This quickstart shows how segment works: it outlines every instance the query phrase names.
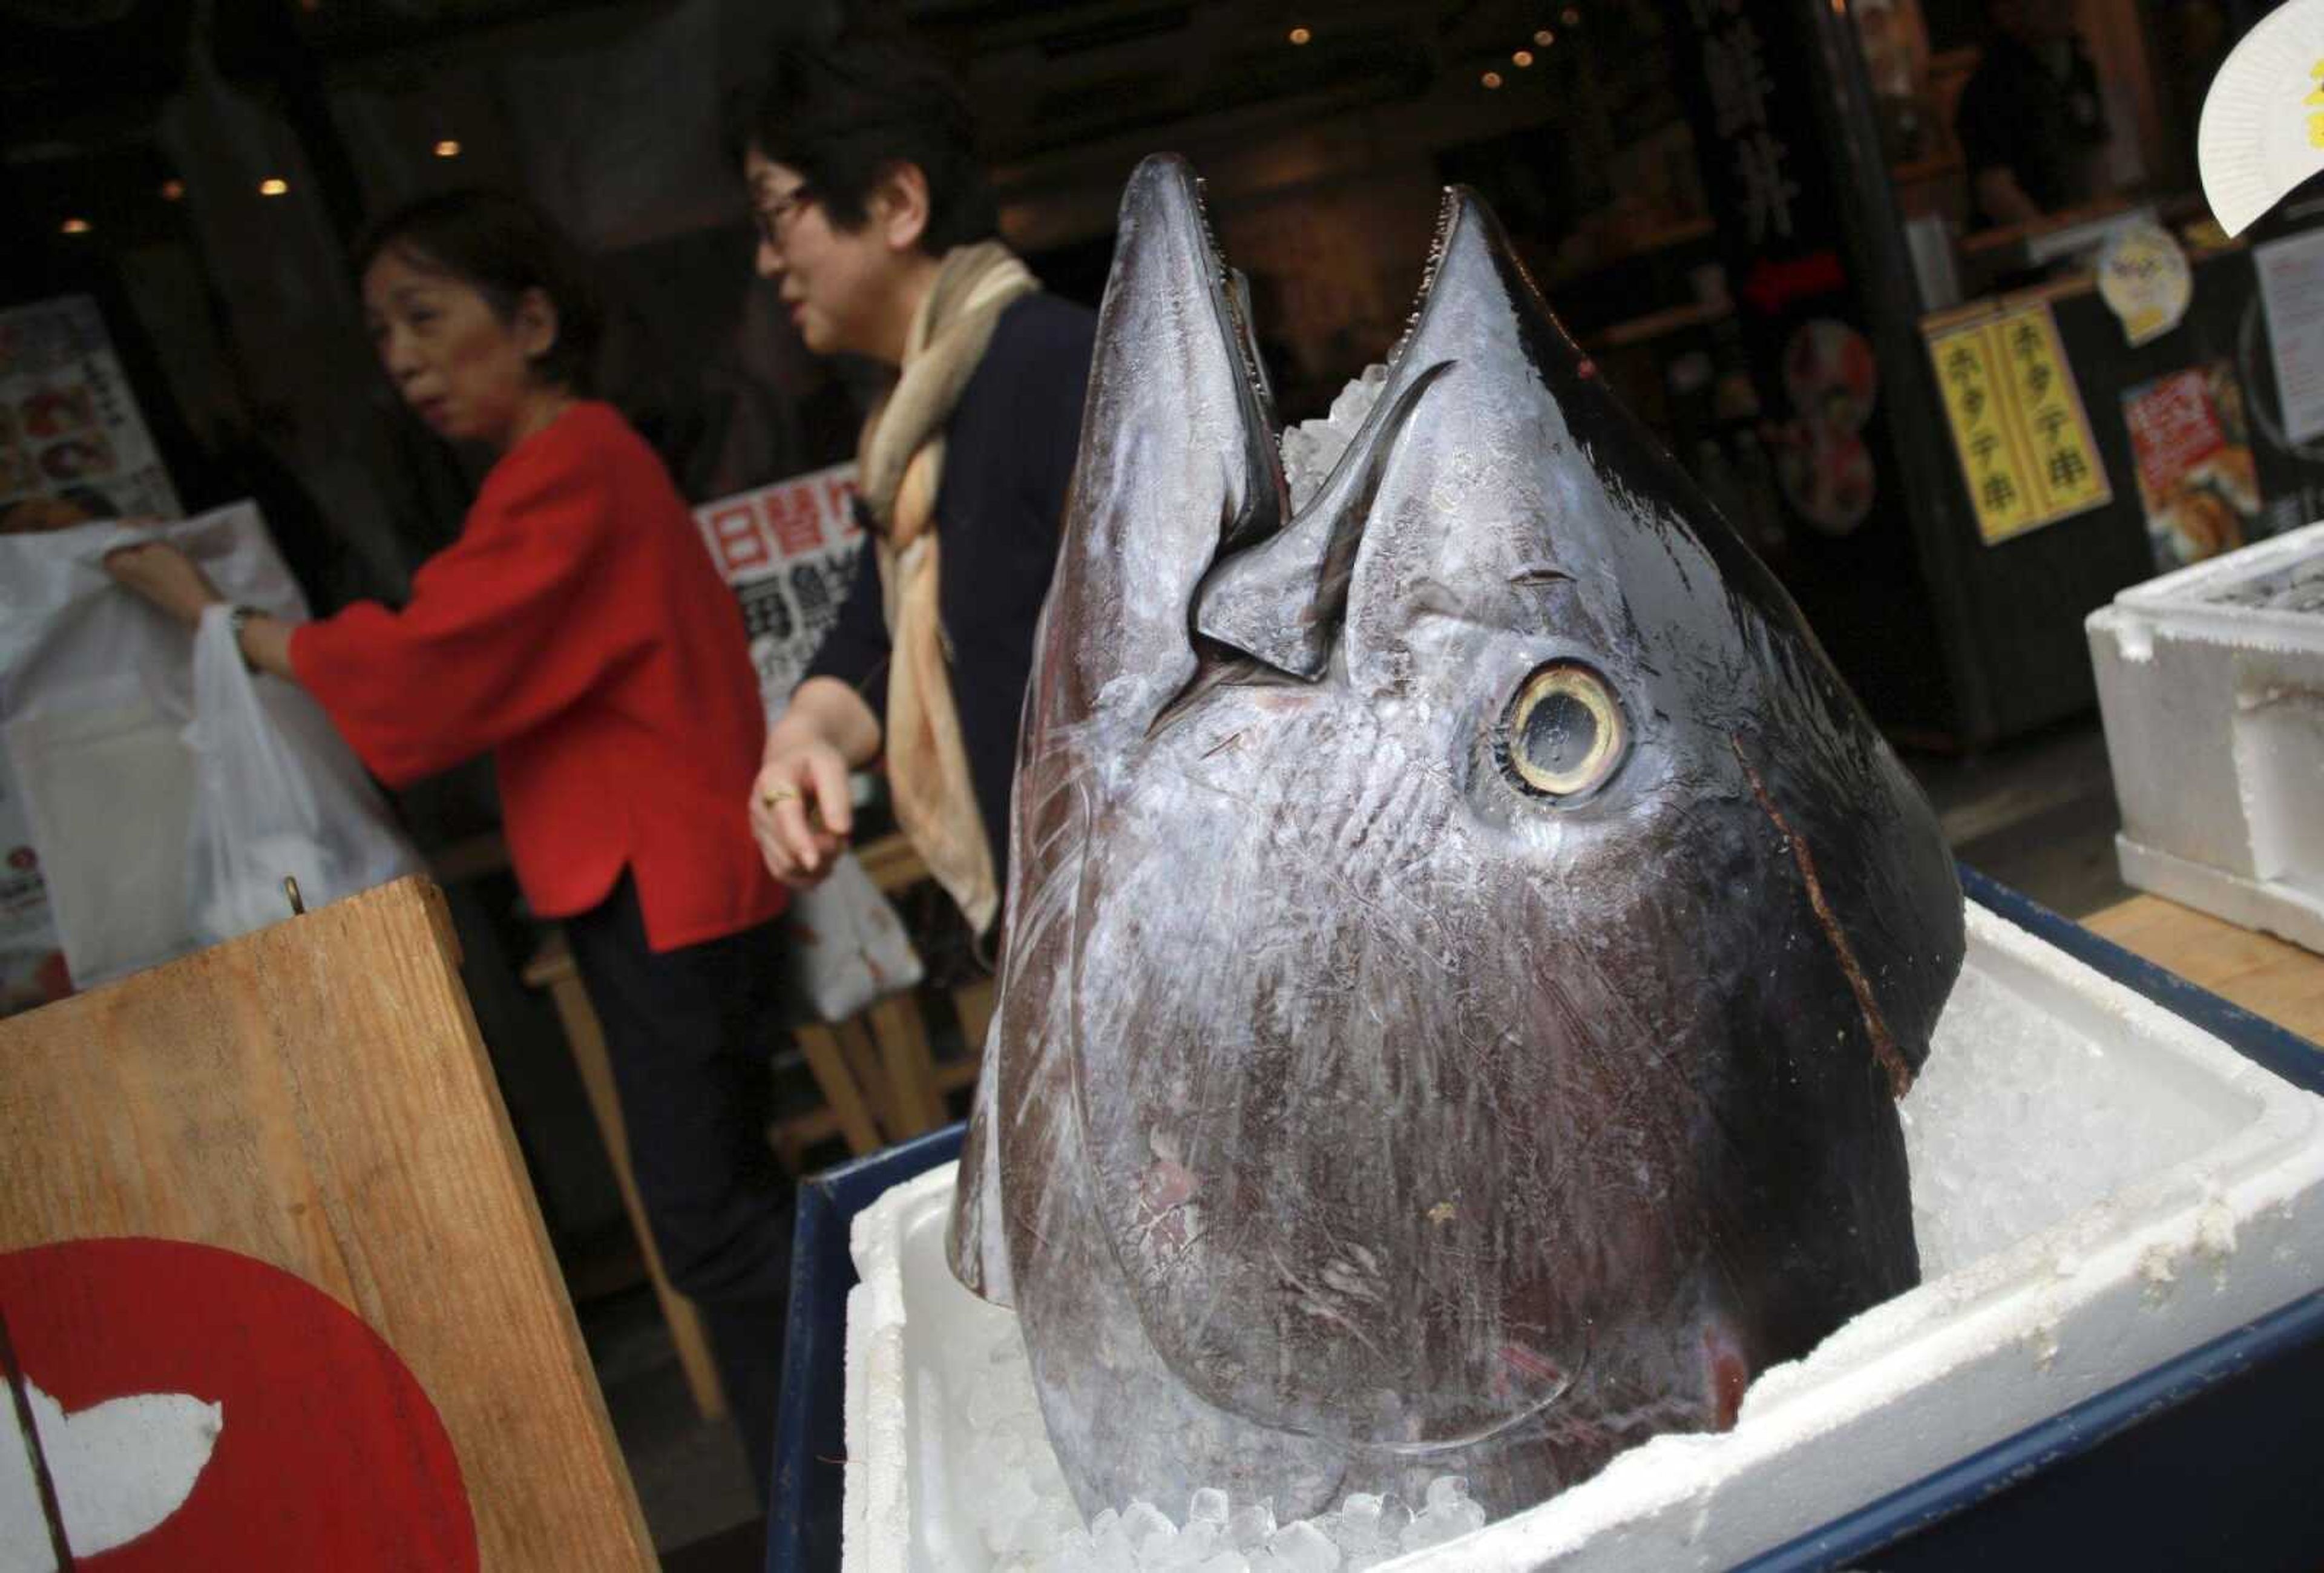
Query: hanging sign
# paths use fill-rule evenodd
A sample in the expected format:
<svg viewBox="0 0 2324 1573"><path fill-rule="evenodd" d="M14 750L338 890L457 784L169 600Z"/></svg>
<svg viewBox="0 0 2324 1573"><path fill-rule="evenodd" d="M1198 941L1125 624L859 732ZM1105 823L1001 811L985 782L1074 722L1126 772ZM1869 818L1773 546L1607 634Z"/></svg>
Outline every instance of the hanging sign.
<svg viewBox="0 0 2324 1573"><path fill-rule="evenodd" d="M2111 502L2112 492L2095 445L2078 384L2062 350L2049 303L2039 301L1931 330L1926 340L1942 393L1955 447L1983 541L1993 544Z"/></svg>
<svg viewBox="0 0 2324 1573"><path fill-rule="evenodd" d="M864 536L854 508L855 467L849 462L703 504L694 514L714 561L742 602L753 661L770 717L785 705L836 617L851 585Z"/></svg>
<svg viewBox="0 0 2324 1573"><path fill-rule="evenodd" d="M2176 328L2186 315L2192 295L2192 273L2185 253L2168 231L2150 222L2123 226L2112 234L2098 259L2098 291L2103 301L2121 322L2128 346L2142 347Z"/></svg>

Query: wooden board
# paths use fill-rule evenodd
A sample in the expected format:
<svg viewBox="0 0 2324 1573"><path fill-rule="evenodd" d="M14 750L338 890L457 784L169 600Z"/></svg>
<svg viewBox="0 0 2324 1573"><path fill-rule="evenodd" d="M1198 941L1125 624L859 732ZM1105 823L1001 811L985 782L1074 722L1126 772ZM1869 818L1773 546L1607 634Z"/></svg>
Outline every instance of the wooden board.
<svg viewBox="0 0 2324 1573"><path fill-rule="evenodd" d="M2138 895L2084 919L2084 925L2094 932L2259 1016L2277 1023L2314 1042L2324 1043L2324 958L2286 942L2151 895Z"/></svg>
<svg viewBox="0 0 2324 1573"><path fill-rule="evenodd" d="M208 1244L283 1269L355 1312L401 1359L441 1417L468 1497L481 1567L497 1569L636 1569L656 1563L456 969L456 945L439 892L407 879L0 1025L0 1250L123 1235ZM312 1381L318 1448L337 1420L327 1371Z"/></svg>

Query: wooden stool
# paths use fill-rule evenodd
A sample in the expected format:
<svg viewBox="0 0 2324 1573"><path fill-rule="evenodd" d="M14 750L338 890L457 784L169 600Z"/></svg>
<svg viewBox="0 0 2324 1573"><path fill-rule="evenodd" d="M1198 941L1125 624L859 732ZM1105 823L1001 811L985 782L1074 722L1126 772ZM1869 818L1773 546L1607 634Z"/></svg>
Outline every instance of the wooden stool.
<svg viewBox="0 0 2324 1573"><path fill-rule="evenodd" d="M925 1029L911 996L897 995L845 1022L802 1024L793 1033L823 1100L816 1110L776 1123L767 1134L779 1160L795 1175L807 1152L836 1133L857 1157L945 1124L944 1091L960 1083L957 1073L941 1082L934 1075ZM706 1332L693 1303L671 1285L663 1270L635 1180L604 1033L561 930L554 932L523 970L525 984L549 993L588 1097L631 1226L693 1399L706 1420L721 1417L727 1410Z"/></svg>
<svg viewBox="0 0 2324 1573"><path fill-rule="evenodd" d="M797 1175L810 1150L837 1135L857 1157L947 1124L946 1095L973 1084L995 995L992 980L980 979L953 991L952 997L968 1047L964 1059L939 1069L934 1062L920 997L911 992L887 996L847 1022L804 1023L792 1032L822 1100L818 1106L773 1123L766 1135L779 1162ZM525 984L549 993L580 1075L640 1250L694 1400L706 1419L724 1414L724 1398L699 1313L665 1276L636 1185L602 1028L560 930L553 934L522 971ZM857 855L878 887L889 895L928 877L924 864L899 834L866 845Z"/></svg>
<svg viewBox="0 0 2324 1573"><path fill-rule="evenodd" d="M961 1059L939 1068L934 1060L925 1014L927 990L889 995L846 1022L801 1026L794 1033L824 1096L824 1106L775 1123L768 1136L779 1157L794 1174L799 1172L807 1152L835 1134L844 1136L851 1152L857 1157L949 1124L946 1096L974 1082L996 991L992 979L982 978L952 990L951 998L968 1050ZM901 834L892 834L855 848L858 860L878 890L890 897L930 877L924 863Z"/></svg>

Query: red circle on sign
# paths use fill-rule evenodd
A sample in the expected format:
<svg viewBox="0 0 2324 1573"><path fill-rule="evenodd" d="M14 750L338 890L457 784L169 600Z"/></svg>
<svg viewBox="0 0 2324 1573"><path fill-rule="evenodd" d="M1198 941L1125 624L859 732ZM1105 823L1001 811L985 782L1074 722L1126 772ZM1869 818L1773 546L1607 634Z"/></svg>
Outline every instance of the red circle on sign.
<svg viewBox="0 0 2324 1573"><path fill-rule="evenodd" d="M452 1443L429 1398L395 1352L356 1315L304 1281L256 1259L210 1246L149 1239L105 1239L59 1244L0 1254L0 1306L23 1379L60 1404L67 1418L134 1393L183 1394L221 1407L216 1445L182 1505L150 1531L110 1550L76 1557L78 1566L114 1573L147 1569L309 1568L352 1573L414 1568L471 1570L479 1565L474 1523Z"/></svg>

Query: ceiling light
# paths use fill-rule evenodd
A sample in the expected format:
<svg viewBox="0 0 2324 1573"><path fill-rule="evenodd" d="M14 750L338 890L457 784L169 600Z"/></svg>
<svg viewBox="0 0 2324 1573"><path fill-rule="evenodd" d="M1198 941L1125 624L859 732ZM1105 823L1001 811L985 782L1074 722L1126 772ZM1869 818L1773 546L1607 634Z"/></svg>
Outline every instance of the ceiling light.
<svg viewBox="0 0 2324 1573"><path fill-rule="evenodd" d="M259 188L260 194L268 197L278 197L288 193L290 189L287 181L280 178L268 178L261 182Z"/></svg>
<svg viewBox="0 0 2324 1573"><path fill-rule="evenodd" d="M67 218L60 226L61 234L69 235L83 235L90 232L92 226L84 218L76 217Z"/></svg>
<svg viewBox="0 0 2324 1573"><path fill-rule="evenodd" d="M1533 36L1533 41L1536 45L1545 49L1550 47L1554 42L1555 36L1554 32L1546 28L1536 32Z"/></svg>
<svg viewBox="0 0 2324 1573"><path fill-rule="evenodd" d="M438 141L434 147L435 155L439 158L449 159L458 157L462 151L460 143L450 138Z"/></svg>
<svg viewBox="0 0 2324 1573"><path fill-rule="evenodd" d="M1489 70L1483 73L1481 79L1482 85L1488 89L1498 89L1503 86L1504 79L1499 72Z"/></svg>
<svg viewBox="0 0 2324 1573"><path fill-rule="evenodd" d="M160 196L166 201L175 202L182 199L185 194L185 186L181 180L172 178L164 180L160 188Z"/></svg>
<svg viewBox="0 0 2324 1573"><path fill-rule="evenodd" d="M1536 57L1528 51L1520 49L1515 51L1511 57L1513 64L1521 69L1529 68L1534 62Z"/></svg>
<svg viewBox="0 0 2324 1573"><path fill-rule="evenodd" d="M1569 5L1563 11L1561 18L1566 27L1572 28L1582 24L1582 16L1578 9Z"/></svg>
<svg viewBox="0 0 2324 1573"><path fill-rule="evenodd" d="M1290 43L1296 46L1304 46L1311 42L1313 34L1306 26L1296 26L1289 31L1287 37Z"/></svg>

